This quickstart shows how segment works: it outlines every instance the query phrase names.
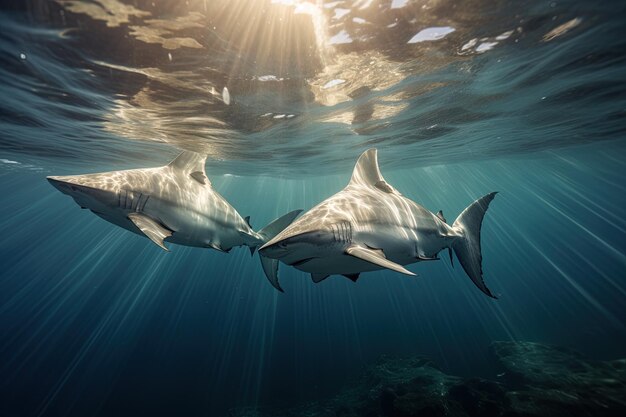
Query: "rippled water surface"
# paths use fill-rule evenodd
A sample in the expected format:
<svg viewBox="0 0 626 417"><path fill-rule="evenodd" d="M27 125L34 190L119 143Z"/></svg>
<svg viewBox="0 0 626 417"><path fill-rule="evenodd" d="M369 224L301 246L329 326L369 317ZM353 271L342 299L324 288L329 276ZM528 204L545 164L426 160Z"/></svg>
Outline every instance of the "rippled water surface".
<svg viewBox="0 0 626 417"><path fill-rule="evenodd" d="M388 149L395 167L411 167L514 155L616 139L623 132L624 80L623 3L556 2L348 1L315 4L296 1L191 1L132 2L104 1L8 2L2 17L2 87L3 151L65 167L67 160L87 164L158 162L154 156L176 147L209 153L212 172L257 175L305 175L317 172L321 162L326 173L339 172L369 145Z"/></svg>
<svg viewBox="0 0 626 417"><path fill-rule="evenodd" d="M428 355L447 371L466 376L492 376L497 373L486 352L494 340L527 340L571 347L599 360L626 356L626 181L626 4L619 1L346 0L340 1L256 0L123 1L119 0L11 1L0 4L0 414L10 416L228 415L226 410L246 405L287 405L331 395L380 354ZM492 191L500 191L485 219L482 233L485 280L500 300L484 298L460 269L443 262L412 264L416 279L385 270L366 274L355 284L337 276L315 285L306 274L282 264L281 278L286 294L279 294L267 283L257 259L242 248L229 253L173 245L167 254L143 238L97 218L51 187L44 177L166 165L181 149L209 155L206 170L215 188L257 229L290 210L311 208L345 186L360 152L376 147L386 180L409 198L453 220L471 201Z"/></svg>

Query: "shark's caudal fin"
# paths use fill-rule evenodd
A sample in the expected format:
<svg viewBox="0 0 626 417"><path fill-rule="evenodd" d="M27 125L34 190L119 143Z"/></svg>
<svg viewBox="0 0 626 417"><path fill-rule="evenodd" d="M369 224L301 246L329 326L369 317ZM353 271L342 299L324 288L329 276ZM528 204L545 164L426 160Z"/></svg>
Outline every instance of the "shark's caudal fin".
<svg viewBox="0 0 626 417"><path fill-rule="evenodd" d="M258 233L263 239L262 243L266 243L292 223L295 219L303 210L294 210L273 221L258 232ZM265 257L259 253L261 264L264 272L270 283L279 291L284 292L279 283L278 276L278 260Z"/></svg>
<svg viewBox="0 0 626 417"><path fill-rule="evenodd" d="M480 234L483 218L490 203L496 195L496 191L477 200L467 207L458 217L453 224L453 228L460 232L461 236L452 244L452 248L466 273L478 288L489 297L496 298L487 287L483 281L482 270L482 259L480 238Z"/></svg>

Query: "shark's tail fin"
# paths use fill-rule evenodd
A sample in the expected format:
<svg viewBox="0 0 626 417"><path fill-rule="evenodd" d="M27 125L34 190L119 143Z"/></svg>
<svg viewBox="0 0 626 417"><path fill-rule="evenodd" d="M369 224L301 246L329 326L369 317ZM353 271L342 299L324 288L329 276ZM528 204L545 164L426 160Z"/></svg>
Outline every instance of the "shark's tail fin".
<svg viewBox="0 0 626 417"><path fill-rule="evenodd" d="M291 224L302 211L303 210L296 210L286 214L270 223L257 233L263 238L262 245L271 239ZM279 291L283 292L278 280L278 260L265 257L259 253L261 264L264 272L270 283ZM251 248L252 251L257 248Z"/></svg>
<svg viewBox="0 0 626 417"><path fill-rule="evenodd" d="M483 218L490 203L496 195L495 191L477 200L467 207L458 217L454 222L453 227L461 236L453 242L452 247L463 268L466 273L478 288L489 297L496 298L487 287L483 281L482 272L482 259L480 238L480 234Z"/></svg>

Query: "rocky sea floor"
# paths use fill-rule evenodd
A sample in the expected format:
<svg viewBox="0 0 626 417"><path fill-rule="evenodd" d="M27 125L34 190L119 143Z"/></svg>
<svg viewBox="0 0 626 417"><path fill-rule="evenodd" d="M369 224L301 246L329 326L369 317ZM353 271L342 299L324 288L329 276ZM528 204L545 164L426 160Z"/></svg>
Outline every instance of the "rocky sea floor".
<svg viewBox="0 0 626 417"><path fill-rule="evenodd" d="M531 417L626 416L626 359L607 361L591 360L576 352L563 348L528 342L494 342L490 349L501 369L497 381L478 378L464 378L444 373L431 361L422 357L396 358L383 356L349 387L331 399L307 403L287 409L245 408L230 410L230 417L430 417L438 416Z"/></svg>

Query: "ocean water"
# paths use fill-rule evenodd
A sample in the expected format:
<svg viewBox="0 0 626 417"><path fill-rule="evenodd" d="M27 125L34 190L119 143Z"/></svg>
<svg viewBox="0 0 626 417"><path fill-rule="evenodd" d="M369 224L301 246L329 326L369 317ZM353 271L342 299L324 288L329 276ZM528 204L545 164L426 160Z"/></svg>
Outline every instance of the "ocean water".
<svg viewBox="0 0 626 417"><path fill-rule="evenodd" d="M626 357L626 39L626 5L618 1L355 1L325 2L241 0L229 1L26 1L0 2L0 416L226 416L243 407L287 408L335 396L382 355L427 356L447 374L496 380L500 372L489 346L495 341L533 342L573 349L596 361ZM484 280L499 299L484 297L457 264L454 269L446 259L409 265L416 278L385 270L363 274L357 284L337 275L315 285L306 273L281 264L280 277L285 294L274 290L264 276L257 256L240 247L229 253L172 245L168 254L144 238L105 222L50 186L45 177L166 165L182 149L208 154L206 171L214 186L257 229L294 208L309 209L346 186L359 153L377 147L381 170L387 181L407 197L451 220L479 196L498 191L482 226Z"/></svg>

